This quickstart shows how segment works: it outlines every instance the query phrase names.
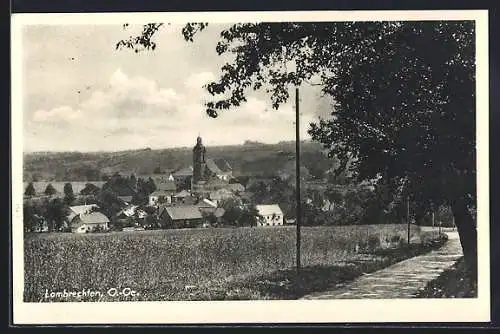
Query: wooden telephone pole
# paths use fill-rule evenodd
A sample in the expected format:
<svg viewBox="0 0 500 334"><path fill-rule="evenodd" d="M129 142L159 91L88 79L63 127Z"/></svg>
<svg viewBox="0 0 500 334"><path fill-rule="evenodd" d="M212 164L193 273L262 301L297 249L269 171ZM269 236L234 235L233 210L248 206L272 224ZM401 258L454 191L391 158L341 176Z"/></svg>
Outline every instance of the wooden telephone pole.
<svg viewBox="0 0 500 334"><path fill-rule="evenodd" d="M410 233L411 225L410 216L410 212L409 195L407 198L407 216L408 232L407 230L408 238L408 244L410 244Z"/></svg>
<svg viewBox="0 0 500 334"><path fill-rule="evenodd" d="M300 139L299 106L299 88L296 88L296 99L295 103L296 107L296 119L295 123L296 127L296 206L297 204L296 213L296 260L297 274L300 275L301 263L300 249L301 247L301 207L300 184Z"/></svg>

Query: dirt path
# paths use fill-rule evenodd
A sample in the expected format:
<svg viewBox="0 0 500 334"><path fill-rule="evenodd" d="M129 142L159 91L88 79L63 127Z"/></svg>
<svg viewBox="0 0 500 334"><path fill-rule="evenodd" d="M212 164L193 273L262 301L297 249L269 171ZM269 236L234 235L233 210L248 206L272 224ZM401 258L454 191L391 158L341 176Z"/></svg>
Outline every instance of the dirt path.
<svg viewBox="0 0 500 334"><path fill-rule="evenodd" d="M327 291L311 294L300 299L376 299L399 298L411 298L415 296L419 290L424 288L430 281L436 278L445 270L451 267L462 255L462 251L457 231L446 232L449 239L440 249L430 252L424 255L414 257L403 261L381 270L368 274L362 276L352 282L340 287L332 287L331 291Z"/></svg>

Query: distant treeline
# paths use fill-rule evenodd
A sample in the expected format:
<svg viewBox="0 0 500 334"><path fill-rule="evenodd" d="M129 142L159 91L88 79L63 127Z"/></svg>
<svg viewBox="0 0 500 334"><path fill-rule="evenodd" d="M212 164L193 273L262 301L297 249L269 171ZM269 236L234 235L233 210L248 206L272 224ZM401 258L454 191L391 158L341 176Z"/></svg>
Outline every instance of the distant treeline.
<svg viewBox="0 0 500 334"><path fill-rule="evenodd" d="M126 175L152 174L159 171L167 172L182 168L192 164L192 148L172 148L174 149L124 151L118 152L98 152L84 153L80 152L28 153L24 155L24 181L88 181L103 180L117 172ZM229 162L233 169L233 175L273 175L280 169L286 168L295 161L295 142L283 142L276 144L268 144L248 143L244 145L232 146L207 147L207 156L215 159L222 158ZM301 146L302 165L306 167L312 175L321 176L335 163L324 156L320 145L310 142L304 142Z"/></svg>

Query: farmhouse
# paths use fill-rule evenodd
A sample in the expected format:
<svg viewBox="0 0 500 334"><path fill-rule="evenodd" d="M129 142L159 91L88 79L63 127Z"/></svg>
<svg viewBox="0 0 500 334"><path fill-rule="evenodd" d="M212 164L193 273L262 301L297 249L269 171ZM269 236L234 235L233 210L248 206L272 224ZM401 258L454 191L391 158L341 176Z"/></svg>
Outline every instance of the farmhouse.
<svg viewBox="0 0 500 334"><path fill-rule="evenodd" d="M70 222L77 216L81 214L84 214L89 213L100 208L95 204L87 204L89 205L85 205L71 206L69 208L69 213L66 219Z"/></svg>
<svg viewBox="0 0 500 334"><path fill-rule="evenodd" d="M155 191L149 195L149 200L148 202L150 206L155 206L162 203L166 203L168 204L172 203L172 192L161 190L157 190Z"/></svg>
<svg viewBox="0 0 500 334"><path fill-rule="evenodd" d="M185 205L183 206L167 206L160 214L160 218L162 225L168 228L200 227L203 223L203 216L198 206L194 205Z"/></svg>
<svg viewBox="0 0 500 334"><path fill-rule="evenodd" d="M84 233L91 232L99 228L103 230L107 230L109 228L108 223L110 222L108 218L103 214L99 212L91 212L89 213L82 213L73 218L70 224L72 232L77 233Z"/></svg>
<svg viewBox="0 0 500 334"><path fill-rule="evenodd" d="M139 208L139 206L135 205L128 205L128 206L119 211L116 215L117 218L126 218L136 216L141 219L147 217L147 213Z"/></svg>
<svg viewBox="0 0 500 334"><path fill-rule="evenodd" d="M234 197L234 193L227 189L223 188L213 192L210 192L209 196L212 201L216 203L220 203L222 201L226 199L232 198Z"/></svg>
<svg viewBox="0 0 500 334"><path fill-rule="evenodd" d="M190 192L186 191L187 190L183 190L179 192L172 196L172 202L177 203L182 203L187 204L191 203L193 199Z"/></svg>
<svg viewBox="0 0 500 334"><path fill-rule="evenodd" d="M274 226L283 225L284 221L283 213L280 207L276 203L271 205L256 205L256 209L259 215L257 222L257 226Z"/></svg>
<svg viewBox="0 0 500 334"><path fill-rule="evenodd" d="M183 168L176 171L171 174L175 181L179 182L192 177L193 175L193 168L192 166L188 166L190 167Z"/></svg>

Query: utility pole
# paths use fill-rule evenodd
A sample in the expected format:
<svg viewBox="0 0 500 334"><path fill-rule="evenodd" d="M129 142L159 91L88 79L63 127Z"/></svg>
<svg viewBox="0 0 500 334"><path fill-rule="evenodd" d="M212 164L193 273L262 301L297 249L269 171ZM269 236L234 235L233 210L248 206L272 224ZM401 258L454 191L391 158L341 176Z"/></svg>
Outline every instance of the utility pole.
<svg viewBox="0 0 500 334"><path fill-rule="evenodd" d="M432 215L432 226L434 229L435 223L435 213L433 210Z"/></svg>
<svg viewBox="0 0 500 334"><path fill-rule="evenodd" d="M297 204L296 213L296 259L297 275L301 274L300 273L301 263L300 253L301 239L300 231L301 225L301 207L300 184L300 139L299 106L299 89L300 88L296 87L296 99L295 103L296 107L296 119L295 123L296 129L296 206Z"/></svg>
<svg viewBox="0 0 500 334"><path fill-rule="evenodd" d="M408 244L410 244L410 226L411 228L410 221L410 210L409 199L409 195L407 198L407 215L408 231L407 230L408 237Z"/></svg>

